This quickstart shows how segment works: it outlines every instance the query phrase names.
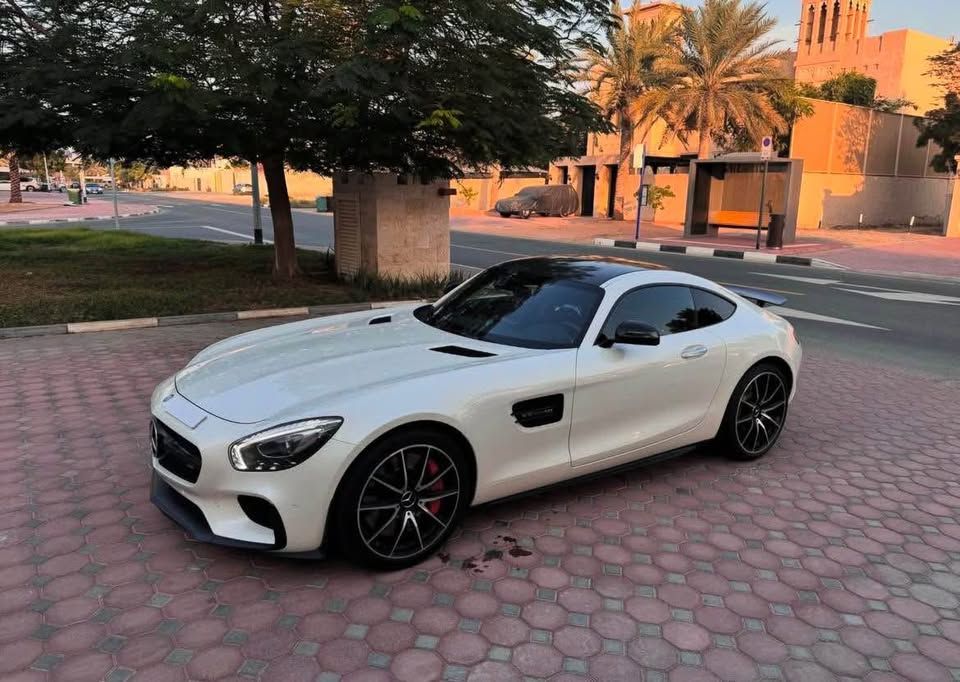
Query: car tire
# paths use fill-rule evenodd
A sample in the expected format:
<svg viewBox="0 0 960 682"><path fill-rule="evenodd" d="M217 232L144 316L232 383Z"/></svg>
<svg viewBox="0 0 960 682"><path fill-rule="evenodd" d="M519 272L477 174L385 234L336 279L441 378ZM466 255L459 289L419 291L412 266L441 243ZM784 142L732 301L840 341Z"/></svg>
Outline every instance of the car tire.
<svg viewBox="0 0 960 682"><path fill-rule="evenodd" d="M499 215L503 218L510 218L511 216L512 215L508 212L499 212Z"/></svg>
<svg viewBox="0 0 960 682"><path fill-rule="evenodd" d="M532 215L532 211L530 210L522 210L519 214L521 218L525 219L529 219Z"/></svg>
<svg viewBox="0 0 960 682"><path fill-rule="evenodd" d="M772 363L762 362L752 367L740 380L731 395L716 442L719 451L729 458L742 461L748 461L760 458L773 448L780 436L787 416L790 385L789 379L781 368Z"/></svg>
<svg viewBox="0 0 960 682"><path fill-rule="evenodd" d="M32 192L34 191L34 187L29 185L28 185L23 189L27 192Z"/></svg>
<svg viewBox="0 0 960 682"><path fill-rule="evenodd" d="M336 494L329 516L337 547L352 560L370 567L393 570L417 564L435 554L456 526L470 504L473 487L473 469L460 443L445 433L427 428L400 429L376 441L364 450L345 475Z"/></svg>

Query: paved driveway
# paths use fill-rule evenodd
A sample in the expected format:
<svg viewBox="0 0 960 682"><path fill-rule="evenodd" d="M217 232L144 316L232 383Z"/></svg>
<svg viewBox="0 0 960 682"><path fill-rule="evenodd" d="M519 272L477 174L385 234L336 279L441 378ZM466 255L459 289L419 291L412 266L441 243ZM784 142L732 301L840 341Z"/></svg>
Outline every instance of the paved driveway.
<svg viewBox="0 0 960 682"><path fill-rule="evenodd" d="M870 679L951 680L960 671L960 423L953 417L960 395L959 383L863 365L810 349L800 392L780 448L757 466L736 465L701 453L472 513L444 554L417 568L390 574L363 573L336 562L310 563L219 549L189 541L147 502L147 398L155 383L204 345L254 325L225 324L0 341L0 679L151 680L258 678L269 680L506 680L523 678L629 680Z"/></svg>

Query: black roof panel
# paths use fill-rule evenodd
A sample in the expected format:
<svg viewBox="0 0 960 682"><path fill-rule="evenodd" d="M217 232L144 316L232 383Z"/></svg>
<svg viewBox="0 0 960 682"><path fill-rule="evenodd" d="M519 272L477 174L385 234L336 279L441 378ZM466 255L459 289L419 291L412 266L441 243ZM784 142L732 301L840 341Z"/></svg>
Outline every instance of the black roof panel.
<svg viewBox="0 0 960 682"><path fill-rule="evenodd" d="M561 279L577 281L598 286L620 275L652 269L664 269L662 265L611 257L576 256L578 257L535 257L519 259L503 263L498 266L520 274L528 274L534 277L543 277L547 279Z"/></svg>

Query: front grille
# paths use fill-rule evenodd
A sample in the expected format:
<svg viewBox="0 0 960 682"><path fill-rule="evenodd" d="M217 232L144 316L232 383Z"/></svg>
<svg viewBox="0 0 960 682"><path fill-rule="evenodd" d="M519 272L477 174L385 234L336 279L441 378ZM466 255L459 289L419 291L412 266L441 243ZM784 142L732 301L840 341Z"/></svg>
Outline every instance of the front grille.
<svg viewBox="0 0 960 682"><path fill-rule="evenodd" d="M155 418L152 421L152 430L151 437L153 453L162 467L180 478L194 484L198 479L201 468L202 459L197 447Z"/></svg>

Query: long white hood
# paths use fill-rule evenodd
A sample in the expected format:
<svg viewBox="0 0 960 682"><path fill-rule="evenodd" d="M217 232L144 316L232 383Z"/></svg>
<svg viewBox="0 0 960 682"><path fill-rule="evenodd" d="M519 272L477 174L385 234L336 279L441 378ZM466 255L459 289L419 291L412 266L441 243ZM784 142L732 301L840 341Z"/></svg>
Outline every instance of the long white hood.
<svg viewBox="0 0 960 682"><path fill-rule="evenodd" d="M218 343L201 352L176 377L176 390L188 400L217 417L239 423L254 423L278 416L338 416L334 414L313 414L311 410L322 405L335 411L337 395L485 362L493 362L537 351L485 343L443 332L415 319L411 307L320 318L253 331ZM495 354L488 357L470 357L431 350L450 345ZM388 322L370 324L371 320L390 317Z"/></svg>

